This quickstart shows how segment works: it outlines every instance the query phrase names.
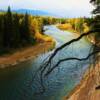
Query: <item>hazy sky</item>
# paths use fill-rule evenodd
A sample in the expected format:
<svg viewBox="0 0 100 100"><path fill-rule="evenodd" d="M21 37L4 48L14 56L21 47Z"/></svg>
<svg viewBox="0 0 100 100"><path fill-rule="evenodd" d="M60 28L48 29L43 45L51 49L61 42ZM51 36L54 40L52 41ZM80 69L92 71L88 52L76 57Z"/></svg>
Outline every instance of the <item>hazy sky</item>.
<svg viewBox="0 0 100 100"><path fill-rule="evenodd" d="M8 6L10 5L12 9L23 9L21 8L30 9L43 10L53 13L60 15L67 16L65 17L70 17L85 16L89 16L91 11L92 11L93 7L89 2L91 0L0 0L0 9L7 9L7 5Z"/></svg>

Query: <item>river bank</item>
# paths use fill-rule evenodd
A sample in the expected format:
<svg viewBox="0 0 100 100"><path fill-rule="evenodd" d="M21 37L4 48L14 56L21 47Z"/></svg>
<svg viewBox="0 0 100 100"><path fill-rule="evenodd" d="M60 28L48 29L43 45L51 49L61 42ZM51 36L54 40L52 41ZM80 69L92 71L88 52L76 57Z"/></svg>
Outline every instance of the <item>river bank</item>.
<svg viewBox="0 0 100 100"><path fill-rule="evenodd" d="M100 87L100 57L99 60L98 65L97 63L94 68L94 65L91 65L91 66L85 74L79 85L78 84L75 88L68 96L64 97L64 100L100 100L100 89L96 89L99 85Z"/></svg>
<svg viewBox="0 0 100 100"><path fill-rule="evenodd" d="M16 100L20 100L22 98L19 98L24 96L25 100L60 100L76 86L76 85L72 83L76 83L79 82L80 78L83 74L84 69L79 66L80 67L76 67L76 61L70 62L65 62L60 65L61 66L56 68L56 69L45 82L47 83L46 86L47 89L46 92L41 95L35 95L34 92L40 92L40 81L37 79L40 79L36 77L36 81L32 82L32 85L29 85L32 87L28 87L28 83L30 83L31 82L33 77L36 72L36 71L40 66L40 64L51 54L47 52L45 54L41 55L36 59L32 59L28 61L25 61L22 63L17 64L16 67L10 67L3 69L5 70L0 70L0 80L1 78L0 85L0 98L3 100L15 100L15 96L16 98ZM63 58L68 57L76 56L83 57L87 55L87 54L90 50L91 44L83 38L83 39L70 46L69 48L66 48L62 50L58 53L57 54L52 62L52 64ZM45 34L52 37L56 42L55 48L56 48L69 41L75 38L77 38L75 34L65 31L63 31L59 29L55 26L51 25L52 26L46 26L45 29ZM44 48L39 48L39 50L43 49ZM46 46L44 45L40 46L42 47ZM27 95L23 95L24 92ZM49 47L50 47L51 50L51 44ZM33 49L32 49L32 50L36 51ZM31 54L30 54L31 56L33 55ZM78 73L79 72L81 73Z"/></svg>
<svg viewBox="0 0 100 100"><path fill-rule="evenodd" d="M76 31L73 29L72 30L72 26L69 24L59 24L58 23L57 28L61 30L70 32L76 35L77 37L80 36L80 33Z"/></svg>
<svg viewBox="0 0 100 100"><path fill-rule="evenodd" d="M39 43L33 46L23 48L19 50L18 50L15 52L11 54L8 54L4 56L0 56L0 68L3 68L12 66L22 62L27 61L27 60L36 58L37 56L50 50L54 48L54 41L50 42L45 42Z"/></svg>

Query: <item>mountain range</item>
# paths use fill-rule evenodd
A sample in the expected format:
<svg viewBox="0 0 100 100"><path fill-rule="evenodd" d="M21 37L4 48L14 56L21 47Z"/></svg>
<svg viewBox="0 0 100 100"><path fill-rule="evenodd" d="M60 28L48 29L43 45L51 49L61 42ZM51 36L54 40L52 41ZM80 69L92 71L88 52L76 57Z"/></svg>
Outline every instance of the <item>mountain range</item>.
<svg viewBox="0 0 100 100"><path fill-rule="evenodd" d="M18 9L16 10L12 10L12 12L15 12L21 14L25 14L26 12L31 15L36 16L46 16L57 17L61 17L59 15L51 13L46 11L38 10L25 9ZM0 12L5 12L7 10L2 10L1 8Z"/></svg>
<svg viewBox="0 0 100 100"><path fill-rule="evenodd" d="M19 9L17 10L13 10L13 12L22 13L20 14L25 14L26 12L31 15L37 15L44 16L48 16L53 15L49 13L44 11L39 10L35 10L23 9Z"/></svg>

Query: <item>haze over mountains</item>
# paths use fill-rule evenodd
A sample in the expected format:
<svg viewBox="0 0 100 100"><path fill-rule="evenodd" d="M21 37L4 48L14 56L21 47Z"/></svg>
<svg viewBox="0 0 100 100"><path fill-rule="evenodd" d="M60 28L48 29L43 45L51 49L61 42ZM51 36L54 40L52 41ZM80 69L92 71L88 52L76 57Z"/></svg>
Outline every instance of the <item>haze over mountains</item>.
<svg viewBox="0 0 100 100"><path fill-rule="evenodd" d="M49 11L41 10L27 9L15 9L14 11L14 9L11 11L21 14L25 14L26 12L31 15L36 16L47 16L61 18L74 18L81 17L85 17L85 11L80 11L80 13L79 15L77 11L73 12L72 10L71 12L68 10L64 11L60 11L58 10L54 12L56 13ZM4 12L7 10L0 9L0 12ZM91 17L91 15L87 15L86 17ZM76 15L75 16L75 14L76 14Z"/></svg>
<svg viewBox="0 0 100 100"><path fill-rule="evenodd" d="M16 10L20 9L23 10L36 10L37 12L33 11L35 12L31 14L36 15L44 15L44 16L46 15L59 17L70 18L85 17L83 16L88 17L92 16L91 15L91 11L93 10L93 6L88 2L91 0L41 0L43 1L37 0L23 0L25 1L21 0L0 0L0 9L5 10L8 8L9 5L11 8L11 9ZM24 12L22 11L17 11L20 12ZM41 12L38 13L38 11L39 11Z"/></svg>
<svg viewBox="0 0 100 100"><path fill-rule="evenodd" d="M26 12L31 15L38 16L49 16L56 17L60 17L60 16L52 13L46 12L48 11L37 10L25 9L18 9L16 10L11 10L14 12L21 14L25 14ZM2 10L1 8L0 12L5 12L7 10Z"/></svg>
<svg viewBox="0 0 100 100"><path fill-rule="evenodd" d="M36 10L24 9L20 9L16 10L13 10L13 11L18 13L25 14L26 12L31 15L46 16L54 16L54 15L45 11L40 10Z"/></svg>

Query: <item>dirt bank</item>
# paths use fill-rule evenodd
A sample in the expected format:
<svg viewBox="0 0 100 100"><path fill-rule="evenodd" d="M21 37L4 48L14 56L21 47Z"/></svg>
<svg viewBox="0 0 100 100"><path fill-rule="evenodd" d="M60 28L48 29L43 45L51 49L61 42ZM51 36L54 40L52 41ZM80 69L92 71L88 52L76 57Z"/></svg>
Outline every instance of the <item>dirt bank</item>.
<svg viewBox="0 0 100 100"><path fill-rule="evenodd" d="M83 79L80 83L69 95L70 96L64 97L64 99L62 100L100 100L100 89L96 89L96 86L97 88L100 84L100 60L99 58L99 62L98 65L97 63L95 67L92 65L91 69L88 70L88 73L87 71Z"/></svg>
<svg viewBox="0 0 100 100"><path fill-rule="evenodd" d="M31 59L35 58L39 55L48 51L52 48L53 48L54 44L54 42L44 42L42 43L36 44L35 46L27 47L23 48L19 50L18 50L12 54L9 54L4 56L0 56L0 68L3 68L15 65L21 62Z"/></svg>

